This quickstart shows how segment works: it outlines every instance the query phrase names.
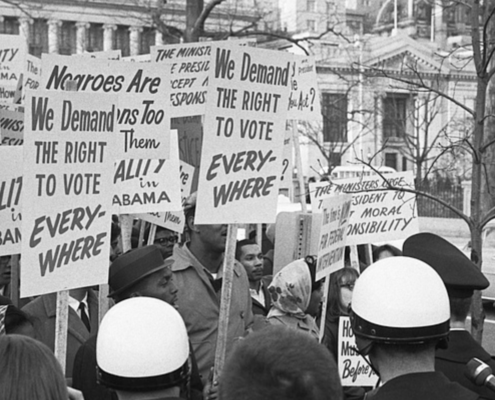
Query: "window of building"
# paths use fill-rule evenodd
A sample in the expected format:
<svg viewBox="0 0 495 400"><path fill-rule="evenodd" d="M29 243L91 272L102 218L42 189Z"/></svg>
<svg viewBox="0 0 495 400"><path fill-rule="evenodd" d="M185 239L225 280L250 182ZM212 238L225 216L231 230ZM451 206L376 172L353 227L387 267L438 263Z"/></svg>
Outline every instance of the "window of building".
<svg viewBox="0 0 495 400"><path fill-rule="evenodd" d="M397 170L397 153L386 153L385 156L385 166L393 168L396 170Z"/></svg>
<svg viewBox="0 0 495 400"><path fill-rule="evenodd" d="M91 23L89 27L86 31L86 50L89 52L94 52L103 51L104 45L103 47L104 39L104 33L103 24L95 24Z"/></svg>
<svg viewBox="0 0 495 400"><path fill-rule="evenodd" d="M404 137L406 129L406 116L407 98L405 95L389 94L384 99L383 110L384 114L383 119L383 135L384 139L391 138L400 138Z"/></svg>
<svg viewBox="0 0 495 400"><path fill-rule="evenodd" d="M316 30L316 21L314 20L307 20L307 30L310 32L315 32Z"/></svg>
<svg viewBox="0 0 495 400"><path fill-rule="evenodd" d="M346 94L336 93L322 93L322 98L323 102L322 106L323 122L323 134L324 142L347 142L347 114L348 102Z"/></svg>
<svg viewBox="0 0 495 400"><path fill-rule="evenodd" d="M150 52L150 47L154 45L155 45L155 29L149 28L143 28L143 30L140 35L140 39L139 54L149 54Z"/></svg>
<svg viewBox="0 0 495 400"><path fill-rule="evenodd" d="M76 54L77 42L77 29L74 21L63 21L59 29L59 54L66 55Z"/></svg>
<svg viewBox="0 0 495 400"><path fill-rule="evenodd" d="M336 11L335 3L330 1L326 3L326 13L327 15L331 15L335 13Z"/></svg>
<svg viewBox="0 0 495 400"><path fill-rule="evenodd" d="M18 18L14 17L4 17L2 22L1 20L0 23L0 33L3 34L13 34L18 35L19 33L19 23Z"/></svg>
<svg viewBox="0 0 495 400"><path fill-rule="evenodd" d="M113 39L113 49L120 49L123 57L130 55L130 36L129 27L125 26L119 25L114 32Z"/></svg>
<svg viewBox="0 0 495 400"><path fill-rule="evenodd" d="M307 0L306 3L306 11L311 12L316 12L316 0Z"/></svg>
<svg viewBox="0 0 495 400"><path fill-rule="evenodd" d="M42 19L35 19L33 23L29 28L29 53L40 58L42 53L48 53L48 25L46 20Z"/></svg>
<svg viewBox="0 0 495 400"><path fill-rule="evenodd" d="M403 156L402 159L402 171L407 171L408 169L408 161L407 157Z"/></svg>

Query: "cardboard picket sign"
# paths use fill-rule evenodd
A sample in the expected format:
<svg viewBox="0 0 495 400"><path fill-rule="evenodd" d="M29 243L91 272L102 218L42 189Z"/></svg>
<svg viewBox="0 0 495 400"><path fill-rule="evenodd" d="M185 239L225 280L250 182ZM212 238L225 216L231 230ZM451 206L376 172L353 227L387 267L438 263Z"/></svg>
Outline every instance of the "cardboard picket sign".
<svg viewBox="0 0 495 400"><path fill-rule="evenodd" d="M363 357L354 351L355 346L356 348L355 337L351 325L350 318L342 315L339 319L338 344L338 356L337 354L339 376L340 376L342 386L359 386L364 387L368 386L375 387L378 381L379 377Z"/></svg>
<svg viewBox="0 0 495 400"><path fill-rule="evenodd" d="M148 63L151 62L151 55L149 54L142 54L140 55L121 57L121 61L132 62L144 63Z"/></svg>
<svg viewBox="0 0 495 400"><path fill-rule="evenodd" d="M290 80L291 89L288 107L288 112L287 119L300 120L317 120L321 119L320 93L318 89L315 58L307 56L295 56L291 67Z"/></svg>
<svg viewBox="0 0 495 400"><path fill-rule="evenodd" d="M136 214L135 217L178 233L183 233L185 224L185 218L184 213L181 209L177 211L172 211L141 214ZM181 186L182 205L185 199L191 192L192 177L194 176L194 167L180 160Z"/></svg>
<svg viewBox="0 0 495 400"><path fill-rule="evenodd" d="M282 160L282 172L281 176L280 189L286 189L290 191L292 190L293 184L292 180L293 174L293 143L292 132L289 130L287 130L284 140L284 144Z"/></svg>
<svg viewBox="0 0 495 400"><path fill-rule="evenodd" d="M355 245L404 239L419 232L419 220L417 212L416 197L414 193L390 190L385 190L388 186L386 181L378 175L336 180L332 183L328 182L310 183L312 209L314 213L321 212L321 205L324 199L336 193L354 193L349 226L347 236L347 245ZM414 189L414 179L412 171L386 174L385 178L393 186Z"/></svg>
<svg viewBox="0 0 495 400"><path fill-rule="evenodd" d="M117 160L114 178L114 194L112 204L114 214L138 214L150 212L156 212L176 211L181 209L180 168L177 133L174 129L170 132L171 141L171 159L157 159Z"/></svg>
<svg viewBox="0 0 495 400"><path fill-rule="evenodd" d="M24 130L24 113L22 112L5 110L6 109L0 109L0 146L17 146L23 144Z"/></svg>
<svg viewBox="0 0 495 400"><path fill-rule="evenodd" d="M80 57L71 57L42 54L42 73L41 87L45 90L65 90L65 81L73 79L77 82L77 90L81 92L104 93L117 93L120 106L115 108L117 130L119 139L116 145L118 159L158 159L170 157L170 114L169 105L170 81L168 73L157 64L145 63L125 63L118 61L87 58L82 62Z"/></svg>
<svg viewBox="0 0 495 400"><path fill-rule="evenodd" d="M22 112L23 114L24 110L24 105L22 105L11 103L4 101L0 101L0 110L4 110Z"/></svg>
<svg viewBox="0 0 495 400"><path fill-rule="evenodd" d="M25 70L25 66L27 50L27 43L25 37L22 35L0 35L0 100L4 101L13 102L20 75Z"/></svg>
<svg viewBox="0 0 495 400"><path fill-rule="evenodd" d="M27 91L27 105L23 171L22 245L23 265L21 272L21 297L37 295L74 288L106 283L108 279L108 251L110 244L110 224L113 168L114 159L109 148L116 116L111 112L117 101L116 96L98 94L67 92ZM79 123L84 112L97 116L99 122L89 129ZM67 114L67 109L69 102L73 113Z"/></svg>
<svg viewBox="0 0 495 400"><path fill-rule="evenodd" d="M20 103L24 105L26 90L35 90L40 87L41 71L41 61L39 58L27 53L25 63L26 61L24 72L22 75L22 82L20 82Z"/></svg>
<svg viewBox="0 0 495 400"><path fill-rule="evenodd" d="M117 61L122 59L121 53L121 49L117 49L113 50L104 51L92 52L87 52L80 54L75 54L71 56L73 57L79 57L96 59L109 60L113 60Z"/></svg>
<svg viewBox="0 0 495 400"><path fill-rule="evenodd" d="M21 165L23 154L23 148L20 146L0 146L0 256L21 253L21 228L22 172Z"/></svg>
<svg viewBox="0 0 495 400"><path fill-rule="evenodd" d="M283 143L285 134L286 115L289 92L289 81L290 63L293 58L290 54L234 45L229 42L212 45L212 66L210 70L207 109L205 116L198 196L195 218L199 224L232 223L275 223L277 202L282 164Z"/></svg>
<svg viewBox="0 0 495 400"><path fill-rule="evenodd" d="M348 194L340 194L324 199L322 203L322 214L318 252L316 274L316 280L320 280L335 271L344 267L344 259L347 231L349 221L352 199L352 195Z"/></svg>

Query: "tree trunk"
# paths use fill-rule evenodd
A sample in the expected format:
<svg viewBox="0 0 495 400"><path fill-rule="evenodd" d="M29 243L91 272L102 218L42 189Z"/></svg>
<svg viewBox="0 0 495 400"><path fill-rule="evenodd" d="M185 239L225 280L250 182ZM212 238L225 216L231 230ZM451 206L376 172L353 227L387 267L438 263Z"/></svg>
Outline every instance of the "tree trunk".
<svg viewBox="0 0 495 400"><path fill-rule="evenodd" d="M186 7L186 27L183 38L185 42L198 42L200 37L201 32L196 29L196 24L203 10L204 4L204 0L187 0Z"/></svg>

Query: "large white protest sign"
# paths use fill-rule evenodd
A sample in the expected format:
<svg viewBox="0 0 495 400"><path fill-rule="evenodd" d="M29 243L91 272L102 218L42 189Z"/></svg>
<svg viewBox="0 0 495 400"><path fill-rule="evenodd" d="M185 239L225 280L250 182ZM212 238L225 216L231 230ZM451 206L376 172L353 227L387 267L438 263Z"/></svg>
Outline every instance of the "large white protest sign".
<svg viewBox="0 0 495 400"><path fill-rule="evenodd" d="M280 189L292 189L293 165L293 137L292 132L288 130L285 135L284 142L283 154L282 159L282 172L281 176Z"/></svg>
<svg viewBox="0 0 495 400"><path fill-rule="evenodd" d="M197 204L195 217L198 223L269 223L275 221L281 170L287 106L289 91L290 54L253 48L230 45L226 43L213 47L212 67L210 71L209 82L210 88L205 119Z"/></svg>
<svg viewBox="0 0 495 400"><path fill-rule="evenodd" d="M23 171L22 246L23 263L21 271L21 297L29 296L80 287L106 283L108 278L108 263L109 257L113 160L109 147L116 124L116 115L114 111L116 96L84 93L64 92L30 91L25 98L27 105ZM83 125L81 117L86 112L96 119L95 124Z"/></svg>
<svg viewBox="0 0 495 400"><path fill-rule="evenodd" d="M375 387L378 381L378 377L365 359L354 350L356 347L354 334L351 325L350 317L343 316L339 318L338 347L338 369L342 386L368 386Z"/></svg>
<svg viewBox="0 0 495 400"><path fill-rule="evenodd" d="M114 178L115 192L113 199L113 212L119 214L134 214L138 213L174 211L181 209L180 175L180 164L178 150L177 132L174 130L171 134L171 159L157 159L117 160Z"/></svg>
<svg viewBox="0 0 495 400"><path fill-rule="evenodd" d="M24 111L24 106L22 105L11 103L3 101L0 101L0 110L5 110L21 112L23 113Z"/></svg>
<svg viewBox="0 0 495 400"><path fill-rule="evenodd" d="M129 56L123 57L122 56L121 61L132 62L147 63L151 62L151 55L149 54L143 54L139 55Z"/></svg>
<svg viewBox="0 0 495 400"><path fill-rule="evenodd" d="M4 100L12 102L15 96L18 81L25 68L27 43L25 37L21 35L0 35L0 100Z"/></svg>
<svg viewBox="0 0 495 400"><path fill-rule="evenodd" d="M19 253L21 252L21 208L22 170L19 163L23 156L23 148L20 146L0 146L0 256Z"/></svg>
<svg viewBox="0 0 495 400"><path fill-rule="evenodd" d="M145 63L127 63L97 59L85 58L83 63L80 57L68 57L44 54L42 58L42 88L46 90L65 90L65 83L69 80L76 80L78 92L107 93L113 93L118 94L119 107L116 111L118 137L117 158L122 159L157 159L170 157L170 117L168 96L170 91L170 81L168 73L157 64Z"/></svg>
<svg viewBox="0 0 495 400"><path fill-rule="evenodd" d="M310 57L294 56L294 60L292 64L290 75L290 81L291 89L288 107L287 119L306 120L310 120L321 119L320 93L318 89L316 67L314 57Z"/></svg>
<svg viewBox="0 0 495 400"><path fill-rule="evenodd" d="M335 193L354 193L353 198L350 221L347 234L347 245L355 245L405 239L419 231L419 221L417 211L415 194L403 191L385 190L390 185L400 188L414 189L414 178L411 170L405 172L386 174L385 179L378 175L336 180L332 183L328 182L310 183L312 212L321 212L321 207L324 198L331 196Z"/></svg>
<svg viewBox="0 0 495 400"><path fill-rule="evenodd" d="M340 194L324 199L322 203L322 216L318 250L318 257L316 273L316 280L319 280L333 272L344 267L344 257L346 241L346 233L349 220L352 199L352 195L344 194Z"/></svg>
<svg viewBox="0 0 495 400"><path fill-rule="evenodd" d="M0 109L0 145L7 145L11 146L16 145L23 145L24 127L24 113L16 111L9 111L4 109Z"/></svg>

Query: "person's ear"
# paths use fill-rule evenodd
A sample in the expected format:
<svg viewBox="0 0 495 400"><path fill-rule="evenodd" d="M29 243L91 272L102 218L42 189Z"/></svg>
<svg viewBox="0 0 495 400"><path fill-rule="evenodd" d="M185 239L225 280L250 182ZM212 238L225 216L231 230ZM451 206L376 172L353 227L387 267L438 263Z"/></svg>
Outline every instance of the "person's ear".
<svg viewBox="0 0 495 400"><path fill-rule="evenodd" d="M191 215L187 217L187 226L190 232L194 232L198 233L199 231L198 227L195 225L194 220L194 215Z"/></svg>

